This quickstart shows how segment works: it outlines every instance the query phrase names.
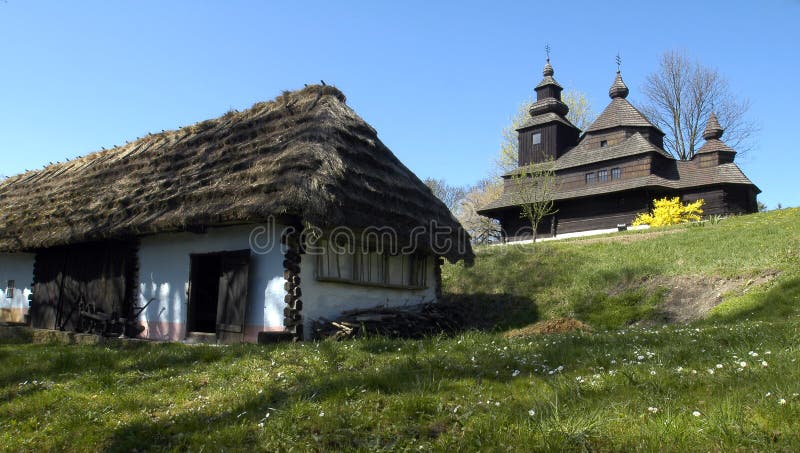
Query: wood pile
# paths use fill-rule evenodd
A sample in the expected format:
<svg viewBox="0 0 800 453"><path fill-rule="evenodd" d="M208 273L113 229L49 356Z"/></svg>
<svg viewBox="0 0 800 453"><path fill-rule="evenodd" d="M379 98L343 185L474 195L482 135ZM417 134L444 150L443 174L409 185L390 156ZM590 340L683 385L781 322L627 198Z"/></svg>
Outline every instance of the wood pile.
<svg viewBox="0 0 800 453"><path fill-rule="evenodd" d="M313 322L313 331L317 339L333 338L338 341L365 336L377 335L390 337L407 338L417 338L428 335L435 335L441 333L451 333L459 329L461 321L456 312L449 306L430 303L413 306L391 308L382 306L366 309L347 310L334 320L322 318Z"/></svg>

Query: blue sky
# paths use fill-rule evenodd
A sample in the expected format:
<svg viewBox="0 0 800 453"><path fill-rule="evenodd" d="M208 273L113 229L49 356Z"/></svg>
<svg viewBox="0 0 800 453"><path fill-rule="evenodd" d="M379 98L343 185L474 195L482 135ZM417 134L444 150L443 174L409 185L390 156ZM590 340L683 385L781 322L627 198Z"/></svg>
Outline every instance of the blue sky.
<svg viewBox="0 0 800 453"><path fill-rule="evenodd" d="M323 80L344 90L350 106L377 130L382 141L418 176L443 178L452 184L469 184L488 175L499 147L501 130L541 78L545 43L550 43L557 81L585 93L598 113L605 107L616 68L614 56L621 53L623 77L631 90L630 101L641 99L641 85L663 51L681 49L727 76L734 93L752 100L751 117L761 125L755 150L737 161L763 192L759 199L768 205L799 206L797 129L800 63L800 2L792 0L705 2L560 2L304 1L282 2L232 1L74 1L0 0L0 174L10 175L119 144L153 132L181 127L276 97L280 92Z"/></svg>

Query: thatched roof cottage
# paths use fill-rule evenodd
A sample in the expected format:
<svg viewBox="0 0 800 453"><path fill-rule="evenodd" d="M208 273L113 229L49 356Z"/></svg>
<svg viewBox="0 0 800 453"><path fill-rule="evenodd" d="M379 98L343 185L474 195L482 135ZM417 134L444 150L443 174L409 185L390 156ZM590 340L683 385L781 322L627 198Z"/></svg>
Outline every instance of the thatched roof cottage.
<svg viewBox="0 0 800 453"><path fill-rule="evenodd" d="M212 337L225 342L254 341L276 335L308 336L311 319L334 316L345 309L379 305L417 304L437 299L440 260L473 260L468 236L441 201L378 139L376 131L346 105L344 95L335 87L314 85L221 117L173 131L150 135L128 144L8 178L0 186L0 282L6 286L10 309L22 311L30 298L30 321L35 328L79 330L106 328L115 321L136 318L143 328L142 338L177 340Z"/></svg>

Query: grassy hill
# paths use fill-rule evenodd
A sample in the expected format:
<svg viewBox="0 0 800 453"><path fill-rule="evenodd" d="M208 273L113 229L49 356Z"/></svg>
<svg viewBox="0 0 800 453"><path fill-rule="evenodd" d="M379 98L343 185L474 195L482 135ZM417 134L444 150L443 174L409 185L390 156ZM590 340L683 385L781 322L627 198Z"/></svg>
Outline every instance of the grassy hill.
<svg viewBox="0 0 800 453"><path fill-rule="evenodd" d="M674 228L523 247L493 247L480 250L475 267L448 266L443 270L446 289L473 319L498 324L496 329L416 340L368 339L340 343L328 342L270 346L190 347L177 344L86 346L0 344L0 449L13 451L66 450L249 450L279 451L378 450L574 450L800 450L800 284L800 210L793 209L728 219L712 225ZM529 336L531 321L564 316L575 317L593 326L595 331ZM698 319L689 325L664 321Z"/></svg>
<svg viewBox="0 0 800 453"><path fill-rule="evenodd" d="M684 318L702 318L706 310L725 300L724 305L710 310L712 320L735 320L758 309L760 318L779 319L794 308L798 292L798 265L800 261L800 209L787 209L766 213L725 219L714 224L688 225L609 235L603 237L519 246L512 245L491 247L481 250L474 267L467 269L460 265L446 267L443 273L446 291L473 300L475 295L505 294L539 312L542 317L573 316L600 328L619 328L638 321L671 321L683 312Z"/></svg>

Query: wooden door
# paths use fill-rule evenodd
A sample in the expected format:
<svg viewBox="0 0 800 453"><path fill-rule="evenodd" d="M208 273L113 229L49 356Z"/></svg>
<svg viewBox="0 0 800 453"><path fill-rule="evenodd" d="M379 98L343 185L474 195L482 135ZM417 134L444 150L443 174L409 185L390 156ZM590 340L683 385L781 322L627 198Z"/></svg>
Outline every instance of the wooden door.
<svg viewBox="0 0 800 453"><path fill-rule="evenodd" d="M59 306L65 277L64 270L66 266L67 254L67 248L53 248L36 253L34 272L34 278L33 299L30 306L31 327L43 329L56 329L56 325L59 314Z"/></svg>
<svg viewBox="0 0 800 453"><path fill-rule="evenodd" d="M242 250L244 251L228 252L221 255L217 320L217 338L220 343L235 343L244 341L244 330L247 309L249 266L250 250Z"/></svg>

